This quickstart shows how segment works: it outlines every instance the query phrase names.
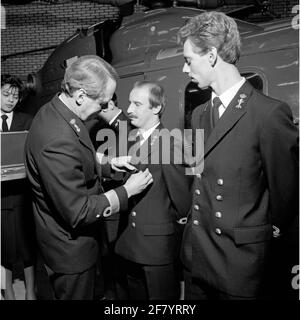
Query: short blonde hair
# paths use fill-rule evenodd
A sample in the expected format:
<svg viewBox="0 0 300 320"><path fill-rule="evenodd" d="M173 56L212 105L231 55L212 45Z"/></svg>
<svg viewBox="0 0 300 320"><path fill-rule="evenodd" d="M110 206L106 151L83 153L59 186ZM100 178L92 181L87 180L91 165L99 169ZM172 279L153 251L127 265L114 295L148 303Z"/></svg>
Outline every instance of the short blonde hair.
<svg viewBox="0 0 300 320"><path fill-rule="evenodd" d="M240 57L241 45L240 35L235 20L222 12L210 11L212 12L205 12L190 19L185 26L182 27L178 32L179 41L183 41L188 38L192 43L194 47L194 51L197 53L201 53L206 54L212 47L216 48L219 56L226 62L232 64L236 64Z"/></svg>

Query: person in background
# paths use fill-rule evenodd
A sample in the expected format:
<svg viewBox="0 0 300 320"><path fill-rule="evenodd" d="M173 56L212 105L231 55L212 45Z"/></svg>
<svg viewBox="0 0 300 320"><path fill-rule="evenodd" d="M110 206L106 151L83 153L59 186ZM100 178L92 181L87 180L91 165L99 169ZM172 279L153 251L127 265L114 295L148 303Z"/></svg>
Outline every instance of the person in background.
<svg viewBox="0 0 300 320"><path fill-rule="evenodd" d="M176 156L181 154L182 146L180 138L172 137L169 131L162 126L161 117L165 108L165 95L163 87L156 82L142 81L135 83L129 97L130 104L127 111L132 125L136 127L135 131L137 143L130 148L129 152L133 157L131 161L136 164L137 170L144 170L146 166L153 175L153 184L143 192L135 196L130 200L126 223L121 225L115 247L115 251L119 258L117 285L118 299L143 300L177 300L180 296L180 280L179 251L183 229L191 202L191 195L190 190L191 184L190 177L185 174L185 166L181 163L175 161ZM164 141L170 141L169 145L163 145ZM141 157L139 162L136 157L139 153ZM129 137L128 141L135 137Z"/></svg>
<svg viewBox="0 0 300 320"><path fill-rule="evenodd" d="M211 12L203 13L190 19L179 31L179 36L183 43L183 53L185 61L183 70L200 89L211 87L212 91L211 100L195 109L192 116L192 129L204 129L204 170L195 177L193 195L193 202L183 237L181 257L185 268L185 299L208 300L256 299L264 296L264 282L267 274L275 266L268 266L271 247L288 233L288 229L298 212L298 180L299 176L298 153L298 133L293 121L291 109L287 104L267 96L253 88L249 82L241 76L236 65L240 55L241 44L239 32L235 21L221 12Z"/></svg>
<svg viewBox="0 0 300 320"><path fill-rule="evenodd" d="M41 252L53 291L54 298L60 300L89 300L94 299L95 290L96 266L98 255L99 222L103 217L127 210L128 199L144 190L152 183L152 177L147 169L132 175L130 179L123 185L104 193L100 182L101 172L109 171L108 164L100 169L96 159L95 151L86 128L83 122L100 111L103 105L110 101L116 88L117 74L113 67L96 55L87 55L79 58L67 67L62 84L62 91L55 95L53 99L40 109L33 122L25 146L25 166L33 193L33 203L38 245ZM111 163L113 168L126 166L129 170L134 168L125 161L116 162Z"/></svg>
<svg viewBox="0 0 300 320"><path fill-rule="evenodd" d="M5 269L5 282L4 299L9 300L15 300L15 294L13 288L13 276L12 272L17 263L21 262L24 268L25 286L26 291L25 296L26 300L36 300L34 268L36 255L36 251L34 233L34 225L30 197L30 193L27 192L28 188L27 179L20 180L11 180L1 182L1 263ZM24 87L20 79L14 76L4 73L1 77L1 132L9 132L29 130L32 120L31 116L18 110L18 106L21 102L24 91Z"/></svg>

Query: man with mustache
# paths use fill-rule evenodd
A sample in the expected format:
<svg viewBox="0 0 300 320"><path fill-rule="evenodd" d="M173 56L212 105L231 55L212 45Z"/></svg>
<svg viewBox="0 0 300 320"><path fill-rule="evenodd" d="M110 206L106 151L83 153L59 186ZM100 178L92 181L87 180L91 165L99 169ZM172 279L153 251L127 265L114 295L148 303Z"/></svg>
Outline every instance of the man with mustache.
<svg viewBox="0 0 300 320"><path fill-rule="evenodd" d="M144 300L169 299L178 299L180 292L180 270L178 264L178 256L181 239L181 235L191 198L189 177L185 175L185 167L181 164L176 164L173 158L181 152L181 141L172 142L169 131L163 128L161 117L165 107L165 97L163 88L156 82L142 81L135 83L129 97L130 104L127 111L132 125L136 127L134 131L138 133L137 143L129 149L129 154L133 154L132 160L138 170L150 169L154 183L138 196L132 198L129 203L129 209L126 224L121 227L120 235L116 243L115 251L121 257L119 271L119 299ZM164 138L171 140L169 149L162 142ZM164 157L170 157L170 162L164 161Z"/></svg>

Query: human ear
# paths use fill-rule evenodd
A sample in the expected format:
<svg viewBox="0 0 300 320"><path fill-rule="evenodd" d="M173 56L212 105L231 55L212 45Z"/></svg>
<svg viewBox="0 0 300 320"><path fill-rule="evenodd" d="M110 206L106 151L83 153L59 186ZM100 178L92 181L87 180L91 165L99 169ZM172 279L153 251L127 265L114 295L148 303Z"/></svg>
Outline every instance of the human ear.
<svg viewBox="0 0 300 320"><path fill-rule="evenodd" d="M213 67L215 67L215 66L217 62L218 57L217 50L215 47L212 47L208 53L208 57L210 65Z"/></svg>
<svg viewBox="0 0 300 320"><path fill-rule="evenodd" d="M77 90L75 93L75 97L76 103L78 106L82 105L83 102L85 97L86 97L86 93L85 90L81 89Z"/></svg>
<svg viewBox="0 0 300 320"><path fill-rule="evenodd" d="M161 112L162 106L160 105L157 106L152 108L153 114L157 115Z"/></svg>

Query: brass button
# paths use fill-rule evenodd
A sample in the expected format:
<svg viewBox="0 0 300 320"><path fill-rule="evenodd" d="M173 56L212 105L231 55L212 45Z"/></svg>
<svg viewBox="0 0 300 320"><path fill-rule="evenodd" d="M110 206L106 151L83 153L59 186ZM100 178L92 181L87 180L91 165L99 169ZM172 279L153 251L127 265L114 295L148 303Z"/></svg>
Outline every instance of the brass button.
<svg viewBox="0 0 300 320"><path fill-rule="evenodd" d="M131 222L133 223L131 224L134 229L136 226L135 222Z"/></svg>
<svg viewBox="0 0 300 320"><path fill-rule="evenodd" d="M216 198L218 201L222 201L223 199L224 198L220 195L217 195Z"/></svg>
<svg viewBox="0 0 300 320"><path fill-rule="evenodd" d="M196 174L197 179L198 178L201 178L201 174Z"/></svg>
<svg viewBox="0 0 300 320"><path fill-rule="evenodd" d="M195 220L194 219L193 224L198 226L199 225L199 221L197 220Z"/></svg>
<svg viewBox="0 0 300 320"><path fill-rule="evenodd" d="M221 212L215 212L215 217L219 218L223 217L222 216Z"/></svg>
<svg viewBox="0 0 300 320"><path fill-rule="evenodd" d="M198 205L194 205L194 209L198 211L199 210L199 206Z"/></svg>
<svg viewBox="0 0 300 320"><path fill-rule="evenodd" d="M217 228L215 230L216 234L221 235L222 231L221 233L221 229Z"/></svg>
<svg viewBox="0 0 300 320"><path fill-rule="evenodd" d="M197 195L200 195L200 190L198 189L196 189L195 192Z"/></svg>
<svg viewBox="0 0 300 320"><path fill-rule="evenodd" d="M217 182L218 185L222 186L224 183L223 179L218 179Z"/></svg>
<svg viewBox="0 0 300 320"><path fill-rule="evenodd" d="M100 216L100 214L98 214L97 213L96 218L99 218Z"/></svg>
<svg viewBox="0 0 300 320"><path fill-rule="evenodd" d="M134 211L130 214L135 217L136 215L136 211L135 213Z"/></svg>

